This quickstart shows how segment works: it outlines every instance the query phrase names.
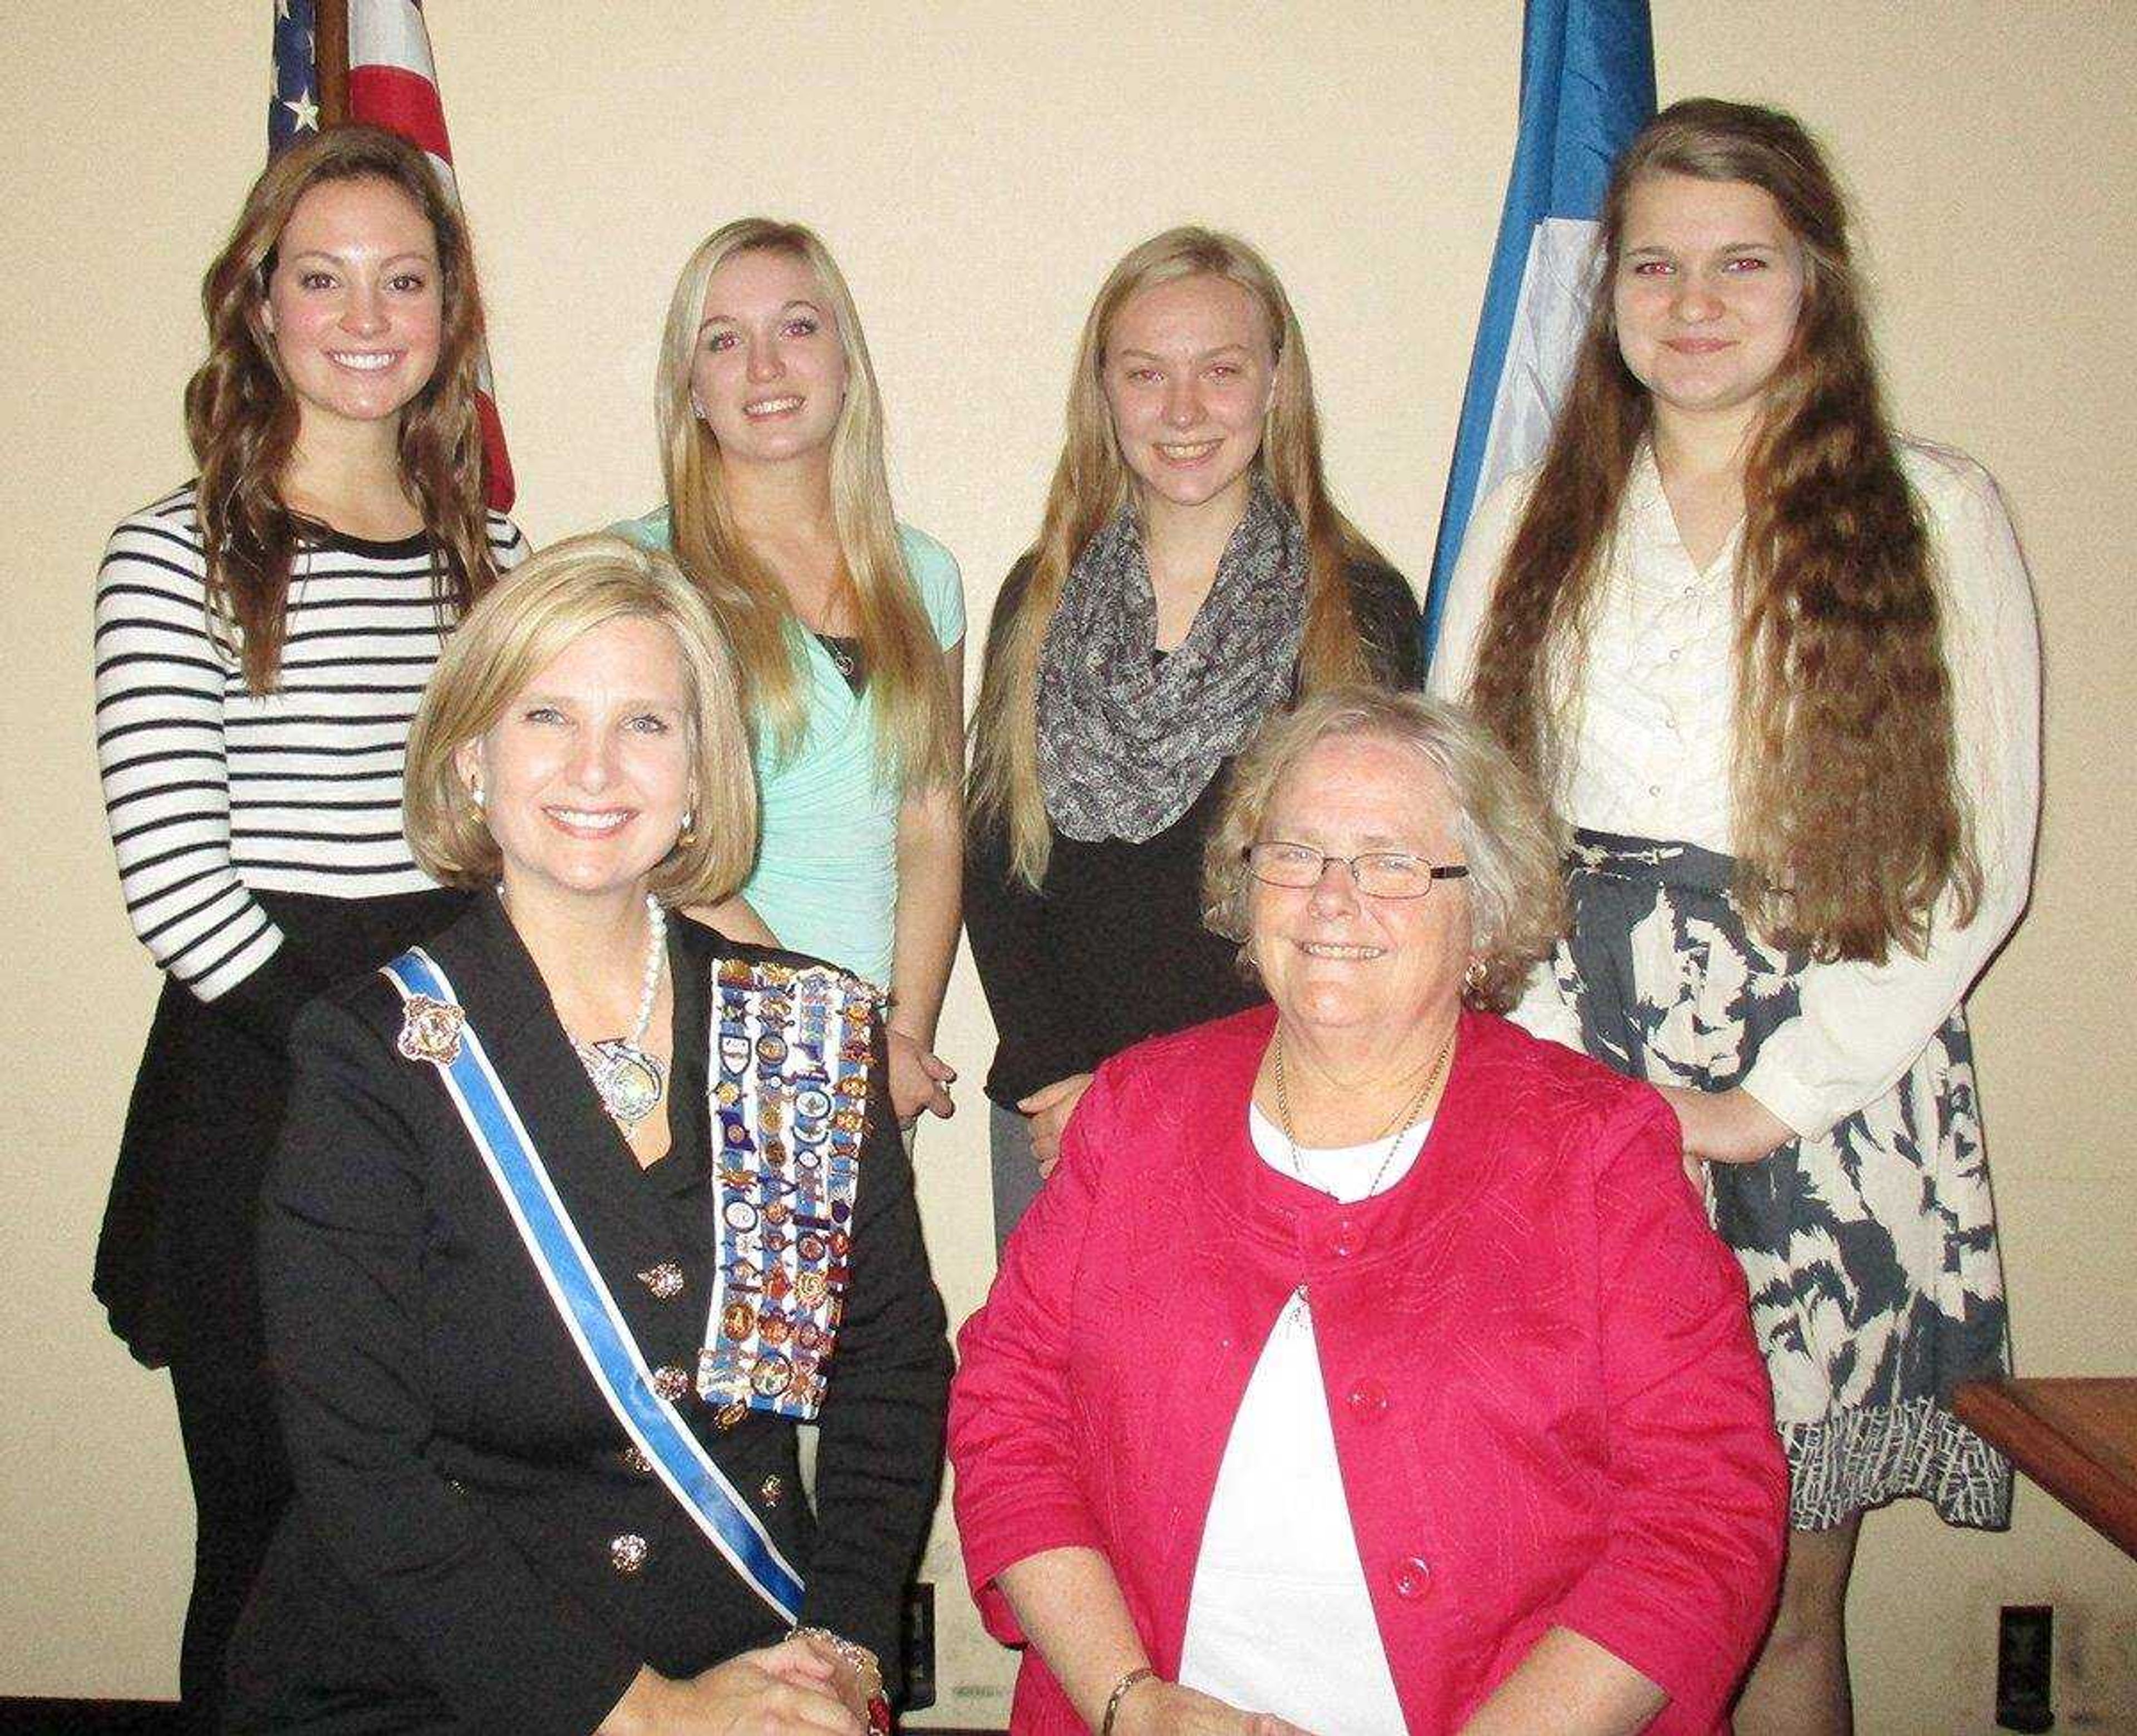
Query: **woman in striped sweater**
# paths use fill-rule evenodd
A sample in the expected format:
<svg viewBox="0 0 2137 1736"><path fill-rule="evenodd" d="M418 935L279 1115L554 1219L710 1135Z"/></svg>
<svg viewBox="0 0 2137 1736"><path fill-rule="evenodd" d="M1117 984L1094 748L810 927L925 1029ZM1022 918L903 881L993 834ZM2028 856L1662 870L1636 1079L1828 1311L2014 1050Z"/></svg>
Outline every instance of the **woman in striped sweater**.
<svg viewBox="0 0 2137 1736"><path fill-rule="evenodd" d="M288 1490L259 1332L251 1247L259 1179L283 1111L285 1034L297 1008L333 980L382 961L454 915L459 903L417 868L401 834L402 766L409 722L446 630L525 547L508 520L486 513L475 387L483 324L467 231L419 150L384 133L351 126L288 150L262 174L202 286L210 348L185 396L198 479L119 525L100 570L95 635L97 737L107 810L130 921L166 978L132 1099L96 1259L95 1287L117 1332L144 1364L169 1365L198 1518L194 1582L181 1654L181 1696L192 1726L213 1728L226 1637Z"/></svg>

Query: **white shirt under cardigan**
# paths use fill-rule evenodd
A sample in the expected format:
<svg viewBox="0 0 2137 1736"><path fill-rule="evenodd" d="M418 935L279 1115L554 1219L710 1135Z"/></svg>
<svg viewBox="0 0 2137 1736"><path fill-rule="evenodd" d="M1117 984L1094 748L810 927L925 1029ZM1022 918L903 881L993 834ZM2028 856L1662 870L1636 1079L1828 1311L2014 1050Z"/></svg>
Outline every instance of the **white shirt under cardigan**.
<svg viewBox="0 0 2137 1736"><path fill-rule="evenodd" d="M1396 1736L1405 1729L1361 1563L1344 1493L1308 1301L1294 1295L1272 1327L1234 1421L1204 1528L1183 1641L1178 1681L1244 1710L1275 1714L1320 1736ZM1347 1204L1398 1184L1413 1165L1430 1127L1429 1120L1405 1131L1390 1154L1386 1139L1365 1146L1300 1150L1295 1172L1288 1140L1257 1107L1249 1107L1251 1136L1263 1162Z"/></svg>
<svg viewBox="0 0 2137 1736"><path fill-rule="evenodd" d="M1901 442L1902 469L1921 503L1940 576L1963 791L1970 810L1984 883L1975 920L1962 929L1940 914L1924 958L1897 951L1881 965L1847 961L1811 965L1800 978L1801 1014L1766 1039L1744 1087L1799 1135L1813 1137L1886 1093L1909 1068L2013 926L2027 897L2040 796L2040 651L2034 603L2023 558L1993 479L1964 455L1920 442ZM1609 571L1595 600L1581 687L1569 706L1570 752L1559 810L1580 828L1685 842L1733 854L1730 773L1735 687L1734 576L1740 529L1703 571L1694 565L1678 533L1651 450L1643 448L1631 474ZM1443 617L1428 691L1452 698L1467 691L1491 591L1536 478L1531 469L1497 488L1473 518ZM1546 964L1533 975L1514 1017L1532 1032L1579 1048L1579 1024Z"/></svg>

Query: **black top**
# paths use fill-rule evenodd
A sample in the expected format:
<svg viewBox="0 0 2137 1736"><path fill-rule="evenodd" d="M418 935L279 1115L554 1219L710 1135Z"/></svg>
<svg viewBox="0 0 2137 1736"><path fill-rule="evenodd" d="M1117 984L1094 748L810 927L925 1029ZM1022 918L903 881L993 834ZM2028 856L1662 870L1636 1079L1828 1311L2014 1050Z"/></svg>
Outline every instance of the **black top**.
<svg viewBox="0 0 2137 1736"><path fill-rule="evenodd" d="M611 1709L642 1664L681 1678L781 1636L785 1625L711 1547L664 1485L626 1458L628 1441L584 1366L433 1067L395 1053L403 1010L394 987L374 974L314 1004L296 1027L297 1082L263 1205L261 1296L299 1498L278 1534L231 1655L231 1730L488 1732L583 1736ZM794 1425L754 1409L727 1430L694 1394L677 1408L807 1584L802 1617L877 1650L895 1682L900 1599L932 1513L949 1362L942 1308L927 1267L908 1164L887 1097L879 1027L844 1311L823 1407L815 1519L801 1494ZM694 1371L716 1276L707 1091L711 975L723 956L808 962L672 921L677 1061L669 1156L643 1170L597 1102L533 963L492 896L428 946L456 992L648 1364ZM644 1276L669 1263L684 1281L664 1298Z"/></svg>
<svg viewBox="0 0 2137 1736"><path fill-rule="evenodd" d="M290 1079L289 1022L313 990L372 969L453 921L467 907L467 894L443 889L357 899L259 891L252 901L286 939L268 964L213 1002L204 1002L174 975L167 974L134 1087L95 1254L93 1286L115 1332L144 1364L214 1364L226 1381L248 1369L264 1403L266 1383L253 1260L260 1186L280 1127Z"/></svg>
<svg viewBox="0 0 2137 1736"><path fill-rule="evenodd" d="M865 650L860 637L851 635L838 635L820 632L815 635L843 679L857 697L864 692L867 683Z"/></svg>
<svg viewBox="0 0 2137 1736"><path fill-rule="evenodd" d="M1000 1039L985 1092L1005 1107L1051 1082L1082 1072L1137 1041L1239 1010L1266 997L1238 970L1238 946L1204 927L1200 891L1203 845L1222 805L1228 761L1179 819L1145 842L1073 840L1054 831L1044 886L1035 892L1010 874L1006 836L1000 828L974 826L969 839L964 892L965 916L977 970ZM1415 600L1402 575L1379 563L1360 562L1347 569L1351 606L1374 674L1388 687L1419 689L1425 678ZM991 661L1025 596L1028 570L1020 564L1005 581L991 622L986 655Z"/></svg>

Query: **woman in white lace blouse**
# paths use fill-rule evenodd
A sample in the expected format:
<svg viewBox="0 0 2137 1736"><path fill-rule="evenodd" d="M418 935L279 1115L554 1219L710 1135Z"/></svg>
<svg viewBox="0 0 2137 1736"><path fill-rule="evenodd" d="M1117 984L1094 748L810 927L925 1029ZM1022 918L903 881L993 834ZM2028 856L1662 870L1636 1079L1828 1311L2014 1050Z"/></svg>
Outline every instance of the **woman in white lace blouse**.
<svg viewBox="0 0 2137 1736"><path fill-rule="evenodd" d="M1949 1524L1999 1529L2008 1518L2008 1465L1950 1414L1950 1387L2006 1365L2005 1308L1962 999L2025 904L2038 800L2039 644L2027 572L1994 482L1968 458L1895 435L1881 407L1838 192L1815 145L1791 117L1704 99L1666 109L1627 149L1604 210L1604 278L1565 406L1543 465L1504 486L1474 520L1446 619L1433 690L1467 696L1511 751L1545 778L1571 832L1572 931L1524 995L1522 1021L1660 1086L1680 1116L1688 1159L1704 1161L1716 1222L1744 1265L1792 1475L1791 1550L1780 1614L1737 1709L1741 1733L1845 1731L1851 1723L1842 1614L1861 1513L1903 1495L1928 1498Z"/></svg>

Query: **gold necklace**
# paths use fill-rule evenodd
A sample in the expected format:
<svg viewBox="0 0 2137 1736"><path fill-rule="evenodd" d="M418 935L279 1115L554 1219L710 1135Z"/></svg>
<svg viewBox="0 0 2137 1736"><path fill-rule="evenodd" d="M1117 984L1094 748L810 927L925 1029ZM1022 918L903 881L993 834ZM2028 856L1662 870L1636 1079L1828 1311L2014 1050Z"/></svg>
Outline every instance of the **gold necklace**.
<svg viewBox="0 0 2137 1736"><path fill-rule="evenodd" d="M1375 1140L1392 1132L1390 1144L1362 1199L1375 1195L1413 1118L1441 1080L1451 1059L1456 1031L1451 1028L1422 1087L1412 1099L1398 1110L1392 1121L1373 1136ZM1274 1086L1279 1118L1294 1174L1305 1183L1288 1097L1284 1043L1280 1029L1275 1037Z"/></svg>

